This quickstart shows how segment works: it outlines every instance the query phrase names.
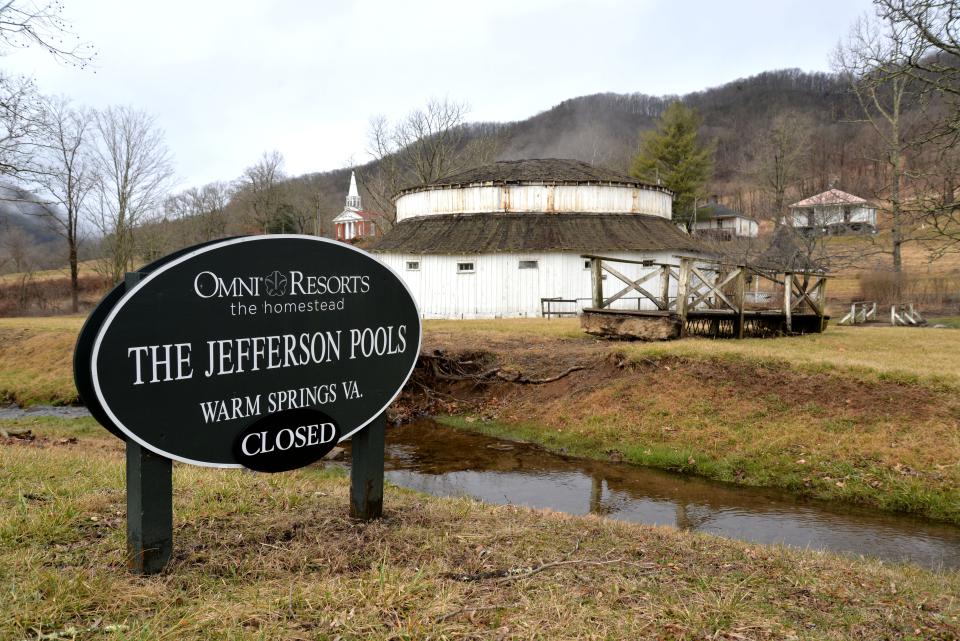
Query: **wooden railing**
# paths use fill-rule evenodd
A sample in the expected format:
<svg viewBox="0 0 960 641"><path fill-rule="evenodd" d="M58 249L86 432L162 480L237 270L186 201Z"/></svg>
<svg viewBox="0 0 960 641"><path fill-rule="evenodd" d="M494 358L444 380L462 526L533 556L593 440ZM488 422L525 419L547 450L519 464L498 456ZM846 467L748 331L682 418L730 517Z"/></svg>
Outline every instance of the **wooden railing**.
<svg viewBox="0 0 960 641"><path fill-rule="evenodd" d="M819 272L797 271L775 271L744 264L734 264L721 261L678 256L678 265L583 254L590 262L592 282L592 308L597 309L610 309L613 303L635 292L638 296L638 308L643 300L650 301L657 311L676 313L685 324L690 313L707 312L733 319L735 337L742 338L744 334L744 317L747 312L755 313L764 311L782 314L787 333L793 331L793 316L808 307L811 313L819 317L822 332L825 310L827 275ZM746 295L747 283L756 279L766 280L774 284L775 293L768 298L776 307L760 308L756 294L749 310ZM608 297L603 295L603 276L605 272L624 284L620 290ZM612 265L617 263L637 265L653 268L635 278L626 275Z"/></svg>
<svg viewBox="0 0 960 641"><path fill-rule="evenodd" d="M896 305L891 305L891 324L895 326L899 325L904 326L917 326L926 325L927 321L923 318L919 312L914 309L913 303L901 303Z"/></svg>
<svg viewBox="0 0 960 641"><path fill-rule="evenodd" d="M838 323L840 325L854 325L877 320L877 311L878 307L876 301L857 301L852 303L850 310Z"/></svg>

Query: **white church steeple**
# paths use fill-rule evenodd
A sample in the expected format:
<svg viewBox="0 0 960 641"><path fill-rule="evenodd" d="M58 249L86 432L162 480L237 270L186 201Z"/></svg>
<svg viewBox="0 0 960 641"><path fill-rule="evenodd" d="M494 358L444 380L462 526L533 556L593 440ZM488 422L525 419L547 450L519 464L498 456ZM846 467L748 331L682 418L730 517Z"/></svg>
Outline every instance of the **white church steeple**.
<svg viewBox="0 0 960 641"><path fill-rule="evenodd" d="M349 190L346 199L346 207L358 210L362 209L361 205L361 201L357 186L354 172L352 170L351 174Z"/></svg>

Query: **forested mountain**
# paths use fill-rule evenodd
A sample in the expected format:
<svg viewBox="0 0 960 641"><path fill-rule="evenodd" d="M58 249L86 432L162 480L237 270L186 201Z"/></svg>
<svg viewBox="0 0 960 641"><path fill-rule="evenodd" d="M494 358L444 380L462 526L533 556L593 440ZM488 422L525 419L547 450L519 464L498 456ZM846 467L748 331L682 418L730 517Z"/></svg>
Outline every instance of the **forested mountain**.
<svg viewBox="0 0 960 641"><path fill-rule="evenodd" d="M790 119L806 138L802 173L789 196L802 197L827 188L831 183L874 198L883 181L870 157L870 150L856 104L845 83L832 74L803 72L795 69L767 72L687 95L655 97L640 93L626 94L604 93L569 99L526 120L503 124L485 123L475 127L488 131L494 128L501 138L500 160L546 157L573 158L625 172L636 154L641 132L651 128L667 105L678 98L703 115L703 135L716 142L716 172L710 191L728 204L760 217L769 216L769 201L759 188L755 174L770 127L777 117ZM320 194L327 222L340 211L350 172L346 169L304 176L294 179ZM371 166L365 165L358 168L361 175Z"/></svg>
<svg viewBox="0 0 960 641"><path fill-rule="evenodd" d="M478 123L467 126L472 135L497 136L497 159L550 157L573 158L623 171L628 170L642 132L652 127L665 108L679 98L703 116L703 135L716 143L716 171L709 190L727 205L764 219L772 215L771 200L757 175L771 127L776 119L787 120L803 139L802 169L787 193L788 203L834 185L869 198L882 197L883 167L871 160L870 136L863 123L856 122L859 109L841 79L831 74L785 70L768 72L683 96L651 96L640 93L624 94L605 93L569 99L525 120L507 123ZM282 203L274 204L286 213L282 231L314 233L318 223L323 235L333 235L332 219L342 210L351 169L346 168L284 178ZM214 228L221 234L261 231L250 212L250 198L243 199L242 178L229 185L221 184L226 203ZM147 245L144 254L159 253L200 240L183 222L184 213L171 216L168 211L164 223L146 225L141 236ZM0 237L12 228L22 228L39 243L51 240L33 217L19 215L16 208L0 208ZM356 167L366 208L377 209L365 183L375 169L372 161ZM183 228L171 233L170 226Z"/></svg>
<svg viewBox="0 0 960 641"><path fill-rule="evenodd" d="M716 142L716 169L711 191L723 200L754 215L764 215L764 198L756 192L755 167L772 124L777 117L790 117L807 137L803 174L796 191L818 191L835 182L852 190L873 190L876 186L868 183L863 150L855 143L861 131L856 105L842 80L831 74L784 70L768 72L683 96L654 97L642 94L600 94L570 99L527 120L511 124L505 129L508 139L503 158L514 159L545 156L570 157L626 171L637 151L641 131L651 128L667 105L678 99L697 110L703 118L703 136Z"/></svg>

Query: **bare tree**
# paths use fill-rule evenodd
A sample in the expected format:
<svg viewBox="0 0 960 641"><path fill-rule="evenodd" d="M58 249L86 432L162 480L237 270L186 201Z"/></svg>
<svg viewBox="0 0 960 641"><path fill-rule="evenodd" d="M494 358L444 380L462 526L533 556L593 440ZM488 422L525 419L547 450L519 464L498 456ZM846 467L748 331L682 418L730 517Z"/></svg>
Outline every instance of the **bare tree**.
<svg viewBox="0 0 960 641"><path fill-rule="evenodd" d="M67 98L48 98L44 101L42 122L38 129L37 145L42 151L31 186L43 207L41 216L48 227L64 239L67 245L71 287L71 308L74 313L79 311L78 253L81 231L80 221L83 215L86 199L96 183L95 165L90 146L93 135L93 116L88 110L72 107Z"/></svg>
<svg viewBox="0 0 960 641"><path fill-rule="evenodd" d="M19 177L30 174L35 168L32 163L36 151L35 142L40 132L42 122L43 108L41 99L32 80L22 76L13 76L0 72L0 175Z"/></svg>
<svg viewBox="0 0 960 641"><path fill-rule="evenodd" d="M134 234L136 227L159 208L167 186L173 174L171 157L165 143L163 132L157 127L153 116L129 107L111 107L94 115L96 136L95 155L98 178L96 193L99 207L94 220L103 235L106 275L116 283L135 264Z"/></svg>
<svg viewBox="0 0 960 641"><path fill-rule="evenodd" d="M957 102L960 98L960 6L953 0L874 0L877 16L891 25L902 66L886 71L898 75L908 75L931 91L953 98L954 112L947 123L955 138L960 133L960 114L956 113Z"/></svg>
<svg viewBox="0 0 960 641"><path fill-rule="evenodd" d="M960 7L955 0L874 0L878 17L890 24L902 64L881 70L883 74L892 79L906 77L918 85L931 101L929 142L922 156L926 162L914 171L915 188L909 206L939 242L931 245L931 257L935 259L946 253L960 251L960 199L957 194L960 160L958 150L960 143Z"/></svg>
<svg viewBox="0 0 960 641"><path fill-rule="evenodd" d="M32 252L35 248L35 244L23 229L16 227L11 227L0 230L0 269L7 272L26 274L31 273L34 267L35 260Z"/></svg>
<svg viewBox="0 0 960 641"><path fill-rule="evenodd" d="M257 163L246 168L241 176L235 183L235 200L245 208L246 216L257 230L263 233L293 231L289 226L286 217L288 206L285 200L283 184L287 177L282 168L284 160L280 151L263 152Z"/></svg>
<svg viewBox="0 0 960 641"><path fill-rule="evenodd" d="M62 2L56 1L38 4L29 0L6 0L0 4L0 40L8 48L25 48L37 45L49 53L60 62L85 67L93 58L96 52L89 43L81 42L77 36L70 31L70 25L64 17Z"/></svg>
<svg viewBox="0 0 960 641"><path fill-rule="evenodd" d="M95 53L89 44L80 42L70 31L68 24L62 15L63 5L59 2L37 4L28 0L0 0L0 55L9 49L39 46L60 62L85 67L92 59ZM36 151L33 144L41 123L43 105L32 80L28 77L0 72L0 174L17 177L32 171L31 161Z"/></svg>
<svg viewBox="0 0 960 641"><path fill-rule="evenodd" d="M879 144L880 158L887 171L886 199L890 202L892 270L898 286L902 279L902 246L912 239L909 212L904 206L904 189L907 176L907 153L917 142L911 131L911 117L916 119L921 108L915 80L909 75L896 73L905 64L896 26L887 21L863 17L856 22L845 45L837 46L834 57L834 66L846 79L859 104L865 121L874 133Z"/></svg>
<svg viewBox="0 0 960 641"><path fill-rule="evenodd" d="M164 203L164 213L167 218L177 224L180 230L180 237L177 242L181 246L204 242L224 236L227 232L228 222L226 211L231 191L227 183L218 181L199 187L192 187L168 197Z"/></svg>
<svg viewBox="0 0 960 641"><path fill-rule="evenodd" d="M786 196L788 189L797 182L801 175L812 125L809 120L797 113L785 112L775 117L768 131L760 136L760 140L754 144L751 172L760 188L769 194L771 199L774 219L777 224L781 224L785 215Z"/></svg>
<svg viewBox="0 0 960 641"><path fill-rule="evenodd" d="M468 125L465 120L469 110L466 104L445 99L430 99L423 108L415 110L397 122L391 123L383 115L372 118L368 132L368 152L373 160L371 169L359 171L359 177L370 194L388 226L394 223L396 215L393 197L403 187L425 185L445 176L492 161L495 157L501 145L499 137L487 129Z"/></svg>
<svg viewBox="0 0 960 641"><path fill-rule="evenodd" d="M291 226L291 231L301 234L319 234L319 224L318 220L320 201L321 196L313 185L302 177L286 181L283 185L282 193L285 207L284 211L287 221Z"/></svg>

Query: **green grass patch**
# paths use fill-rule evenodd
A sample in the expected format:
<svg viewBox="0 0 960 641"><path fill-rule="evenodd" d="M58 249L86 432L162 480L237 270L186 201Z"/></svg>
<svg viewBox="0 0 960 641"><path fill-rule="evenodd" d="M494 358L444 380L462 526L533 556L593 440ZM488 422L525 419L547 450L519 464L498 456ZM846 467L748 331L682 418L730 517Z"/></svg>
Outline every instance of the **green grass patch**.
<svg viewBox="0 0 960 641"><path fill-rule="evenodd" d="M944 325L948 328L953 329L960 329L960 316L950 316L946 317L940 317L928 319L928 323L931 325Z"/></svg>

